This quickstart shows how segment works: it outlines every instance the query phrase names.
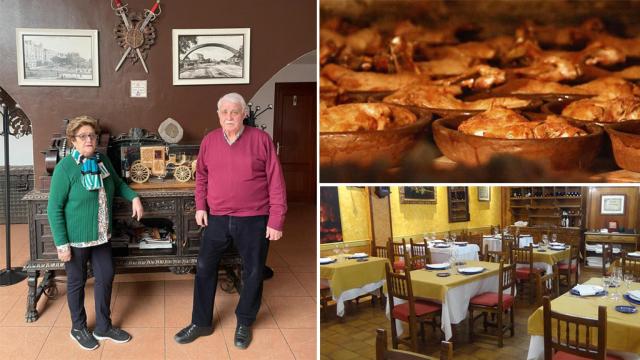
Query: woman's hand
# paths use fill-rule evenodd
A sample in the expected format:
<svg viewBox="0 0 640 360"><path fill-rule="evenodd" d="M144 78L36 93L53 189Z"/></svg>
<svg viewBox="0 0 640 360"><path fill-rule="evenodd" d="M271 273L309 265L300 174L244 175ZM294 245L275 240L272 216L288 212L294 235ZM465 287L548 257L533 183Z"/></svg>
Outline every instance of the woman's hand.
<svg viewBox="0 0 640 360"><path fill-rule="evenodd" d="M137 197L132 200L132 218L136 218L137 222L138 221L143 217L144 210L141 201L139 197Z"/></svg>
<svg viewBox="0 0 640 360"><path fill-rule="evenodd" d="M64 251L57 250L58 259L63 262L67 262L71 260L71 252L70 248L68 248Z"/></svg>

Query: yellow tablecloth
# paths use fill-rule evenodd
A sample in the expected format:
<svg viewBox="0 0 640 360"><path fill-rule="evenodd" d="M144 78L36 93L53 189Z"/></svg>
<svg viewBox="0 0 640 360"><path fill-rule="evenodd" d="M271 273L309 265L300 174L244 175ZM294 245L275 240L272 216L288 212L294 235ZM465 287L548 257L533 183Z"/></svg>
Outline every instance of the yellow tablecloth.
<svg viewBox="0 0 640 360"><path fill-rule="evenodd" d="M581 297L572 295L568 292L563 295L551 301L551 306L554 311L571 315L584 317L597 318L598 305L607 305L607 349L618 351L636 353L640 353L640 312L633 314L624 314L616 311L614 306L621 305L629 305L629 303L622 299L617 301L610 300L607 296L601 297ZM531 335L543 336L543 311L541 306L528 318L528 333ZM601 278L593 278L585 283L590 284L601 285ZM640 289L640 283L632 283L631 289L636 290ZM617 289L620 294L626 292L626 286L622 284L622 287Z"/></svg>
<svg viewBox="0 0 640 360"><path fill-rule="evenodd" d="M345 291L350 289L359 288L367 284L377 282L385 279L386 275L385 270L385 265L388 261L388 258L369 257L367 261L360 262L354 259L347 259L341 262L337 262L326 265L320 265L320 278L329 281L333 297L337 299Z"/></svg>
<svg viewBox="0 0 640 360"><path fill-rule="evenodd" d="M499 271L499 264L495 263L479 261L466 261L466 264L459 267L484 267L486 270L481 273L472 275L464 275L448 270L425 270L423 269L411 271L411 277L414 296L437 300L443 302L446 294L449 289L484 278L497 275ZM452 274L447 277L437 277L438 272L449 272Z"/></svg>
<svg viewBox="0 0 640 360"><path fill-rule="evenodd" d="M536 262L546 263L552 265L564 260L569 260L571 255L569 246L564 250L557 251L547 248L545 252L540 252L538 247L533 250L533 261Z"/></svg>

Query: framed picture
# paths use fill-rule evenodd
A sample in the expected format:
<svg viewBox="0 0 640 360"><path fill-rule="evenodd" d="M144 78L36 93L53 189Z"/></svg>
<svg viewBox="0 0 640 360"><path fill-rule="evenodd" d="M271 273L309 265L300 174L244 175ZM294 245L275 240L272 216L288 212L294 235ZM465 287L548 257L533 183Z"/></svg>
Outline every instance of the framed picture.
<svg viewBox="0 0 640 360"><path fill-rule="evenodd" d="M437 201L436 196L436 191L435 187L413 186L406 186L402 187L399 187L400 195L400 204L436 204Z"/></svg>
<svg viewBox="0 0 640 360"><path fill-rule="evenodd" d="M477 187L478 197L478 201L490 201L491 187L489 186L479 186Z"/></svg>
<svg viewBox="0 0 640 360"><path fill-rule="evenodd" d="M230 29L174 29L172 45L173 63L173 85L241 84L249 83L250 65L250 28L232 28Z"/></svg>
<svg viewBox="0 0 640 360"><path fill-rule="evenodd" d="M320 244L343 242L340 209L339 204L338 187L320 187Z"/></svg>
<svg viewBox="0 0 640 360"><path fill-rule="evenodd" d="M620 215L624 214L625 196L623 195L601 195L601 214L616 214Z"/></svg>
<svg viewBox="0 0 640 360"><path fill-rule="evenodd" d="M16 35L18 78L18 85L47 86L99 86L98 30L62 29L40 29L16 28Z"/></svg>

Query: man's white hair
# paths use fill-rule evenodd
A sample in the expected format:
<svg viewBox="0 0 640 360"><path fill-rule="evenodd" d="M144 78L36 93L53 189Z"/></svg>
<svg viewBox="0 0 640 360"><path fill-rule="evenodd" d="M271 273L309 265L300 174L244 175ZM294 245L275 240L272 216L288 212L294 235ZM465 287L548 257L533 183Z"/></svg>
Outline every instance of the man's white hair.
<svg viewBox="0 0 640 360"><path fill-rule="evenodd" d="M218 109L219 110L223 102L229 102L235 104L239 104L241 107L245 115L249 114L248 113L248 108L244 99L241 94L235 93L228 93L220 98L218 101L217 105Z"/></svg>

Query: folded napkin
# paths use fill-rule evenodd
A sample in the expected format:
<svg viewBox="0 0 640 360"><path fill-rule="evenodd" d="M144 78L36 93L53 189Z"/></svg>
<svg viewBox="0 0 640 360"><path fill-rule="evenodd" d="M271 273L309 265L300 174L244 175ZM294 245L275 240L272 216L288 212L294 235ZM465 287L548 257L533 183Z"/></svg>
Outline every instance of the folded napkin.
<svg viewBox="0 0 640 360"><path fill-rule="evenodd" d="M635 300L640 301L640 290L629 290L627 293L631 298Z"/></svg>
<svg viewBox="0 0 640 360"><path fill-rule="evenodd" d="M603 291L603 288L599 286L595 285L578 284L572 289L579 294L581 296L592 296L597 294Z"/></svg>

